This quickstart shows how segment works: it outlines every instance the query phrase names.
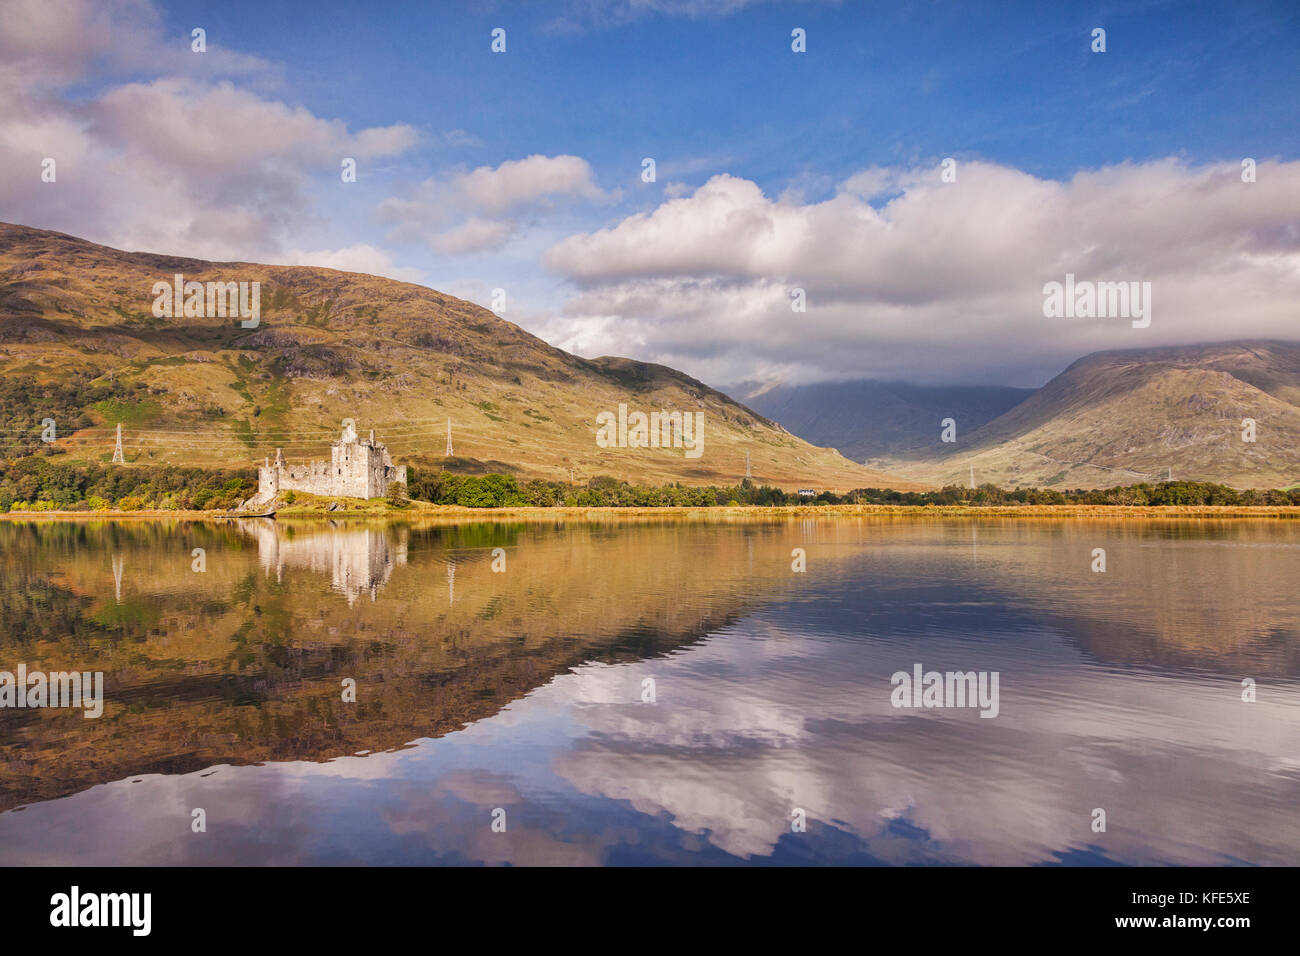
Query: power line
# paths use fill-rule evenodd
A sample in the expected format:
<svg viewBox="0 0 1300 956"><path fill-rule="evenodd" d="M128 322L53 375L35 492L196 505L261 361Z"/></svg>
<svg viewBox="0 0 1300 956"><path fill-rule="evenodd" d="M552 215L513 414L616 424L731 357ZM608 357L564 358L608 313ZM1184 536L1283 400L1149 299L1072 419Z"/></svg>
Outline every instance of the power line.
<svg viewBox="0 0 1300 956"><path fill-rule="evenodd" d="M398 420L387 424L375 423L374 428L378 430L436 427L441 426L442 418L435 419L418 419ZM335 428L327 430L303 431L287 426L267 430L266 435L279 434L315 437L331 440L339 435L341 429ZM221 425L221 422L214 422L214 426L201 426L189 428L168 427L149 429L152 434L171 434L175 435L206 434L210 432L212 427ZM40 425L28 427L0 428L0 435L5 433L23 435L40 430ZM76 430L75 434L81 434L113 431L113 426L96 425Z"/></svg>
<svg viewBox="0 0 1300 956"><path fill-rule="evenodd" d="M141 429L132 436L134 441L158 443L172 443L180 445L227 445L279 443L284 446L301 445L324 445L338 439L327 437L318 438L304 437L282 437L281 433L266 433L258 432L248 436L233 434L220 435L212 430L177 432L163 430ZM431 438L439 433L440 429L424 428L385 430L376 427L376 432L390 439L416 439ZM108 439L101 429L85 429L66 436L63 440L83 443ZM505 445L517 443L518 439L505 439L477 436L474 441Z"/></svg>

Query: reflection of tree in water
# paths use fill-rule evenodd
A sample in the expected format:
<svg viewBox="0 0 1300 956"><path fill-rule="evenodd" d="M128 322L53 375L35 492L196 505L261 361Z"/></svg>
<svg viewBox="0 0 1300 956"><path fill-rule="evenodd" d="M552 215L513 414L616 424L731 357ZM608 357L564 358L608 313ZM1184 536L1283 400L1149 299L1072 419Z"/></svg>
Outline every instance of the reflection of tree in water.
<svg viewBox="0 0 1300 956"><path fill-rule="evenodd" d="M6 571L0 595L0 647L6 657L2 666L7 667L45 642L59 639L71 650L84 654L89 649L91 640L106 633L105 625L87 618L86 612L94 600L88 596L74 594L70 589L57 585L47 575L28 571L13 573Z"/></svg>

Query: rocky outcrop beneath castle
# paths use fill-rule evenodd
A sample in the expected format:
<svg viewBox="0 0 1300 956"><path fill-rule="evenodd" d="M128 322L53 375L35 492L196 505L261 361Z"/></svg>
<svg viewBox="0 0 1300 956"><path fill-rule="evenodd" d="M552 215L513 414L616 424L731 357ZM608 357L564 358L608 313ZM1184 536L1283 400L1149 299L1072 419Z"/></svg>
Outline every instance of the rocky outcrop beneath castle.
<svg viewBox="0 0 1300 956"><path fill-rule="evenodd" d="M315 495L366 499L386 496L392 483L406 483L407 466L395 466L384 444L376 441L373 429L366 440L359 440L353 421L348 419L340 437L331 446L330 462L318 461L297 465L287 464L281 450L277 449L275 461L260 467L258 493L244 505L249 508L270 503L284 492L292 490Z"/></svg>

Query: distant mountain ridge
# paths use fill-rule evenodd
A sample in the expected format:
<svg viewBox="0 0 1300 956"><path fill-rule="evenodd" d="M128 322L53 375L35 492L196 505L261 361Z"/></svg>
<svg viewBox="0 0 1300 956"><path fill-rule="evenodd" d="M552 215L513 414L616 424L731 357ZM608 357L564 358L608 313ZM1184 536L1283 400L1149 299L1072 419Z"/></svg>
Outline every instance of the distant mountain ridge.
<svg viewBox="0 0 1300 956"><path fill-rule="evenodd" d="M1300 481L1300 341L1252 340L1158 348L1099 352L1081 358L1024 401L998 417L974 429L964 428L959 414L957 441L936 451L894 453L874 457L867 463L931 483L967 483L972 467L977 481L1009 486L1104 487L1166 477L1217 482L1238 487L1288 487ZM1248 418L1254 423L1254 441L1244 441Z"/></svg>
<svg viewBox="0 0 1300 956"><path fill-rule="evenodd" d="M857 381L764 388L747 382L729 391L750 407L814 444L833 447L854 460L932 448L940 450L940 422L947 417L960 417L964 428L975 428L1003 414L1035 393L1035 389L991 386L920 386L905 382Z"/></svg>

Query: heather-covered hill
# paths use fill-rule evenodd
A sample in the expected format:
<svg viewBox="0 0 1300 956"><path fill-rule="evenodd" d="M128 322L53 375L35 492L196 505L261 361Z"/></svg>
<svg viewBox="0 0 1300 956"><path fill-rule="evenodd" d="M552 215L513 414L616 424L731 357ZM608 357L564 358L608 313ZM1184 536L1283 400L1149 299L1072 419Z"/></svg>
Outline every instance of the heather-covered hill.
<svg viewBox="0 0 1300 956"><path fill-rule="evenodd" d="M373 427L397 460L472 472L500 471L526 477L580 480L602 474L639 483L734 483L744 476L747 451L755 480L790 487L847 490L856 487L917 487L852 463L833 450L813 446L712 388L672 369L622 358L584 359L557 349L483 307L414 284L321 268L211 262L156 254L124 252L58 233L0 223L0 423L8 456L40 449L41 421L53 417L59 430L56 445L73 460L107 461L113 451L115 426L122 423L127 462L246 467L282 449L290 461L324 457L344 418L353 418L363 434ZM700 457L687 457L684 449L601 448L596 444L597 415L622 403L630 410L704 412L706 433ZM261 321L257 328L241 328L237 317L154 317L152 288L179 273L189 282L260 282ZM448 417L452 424L454 457L444 457Z"/></svg>
<svg viewBox="0 0 1300 956"><path fill-rule="evenodd" d="M921 481L967 483L972 466L978 483L1101 488L1170 475L1177 479L1218 482L1236 487L1288 487L1300 481L1300 343L1269 340L1102 352L1083 357L1012 410L973 430L963 430L958 414L958 440L942 450L876 457L868 463ZM1243 441L1243 419L1255 421L1255 442Z"/></svg>

